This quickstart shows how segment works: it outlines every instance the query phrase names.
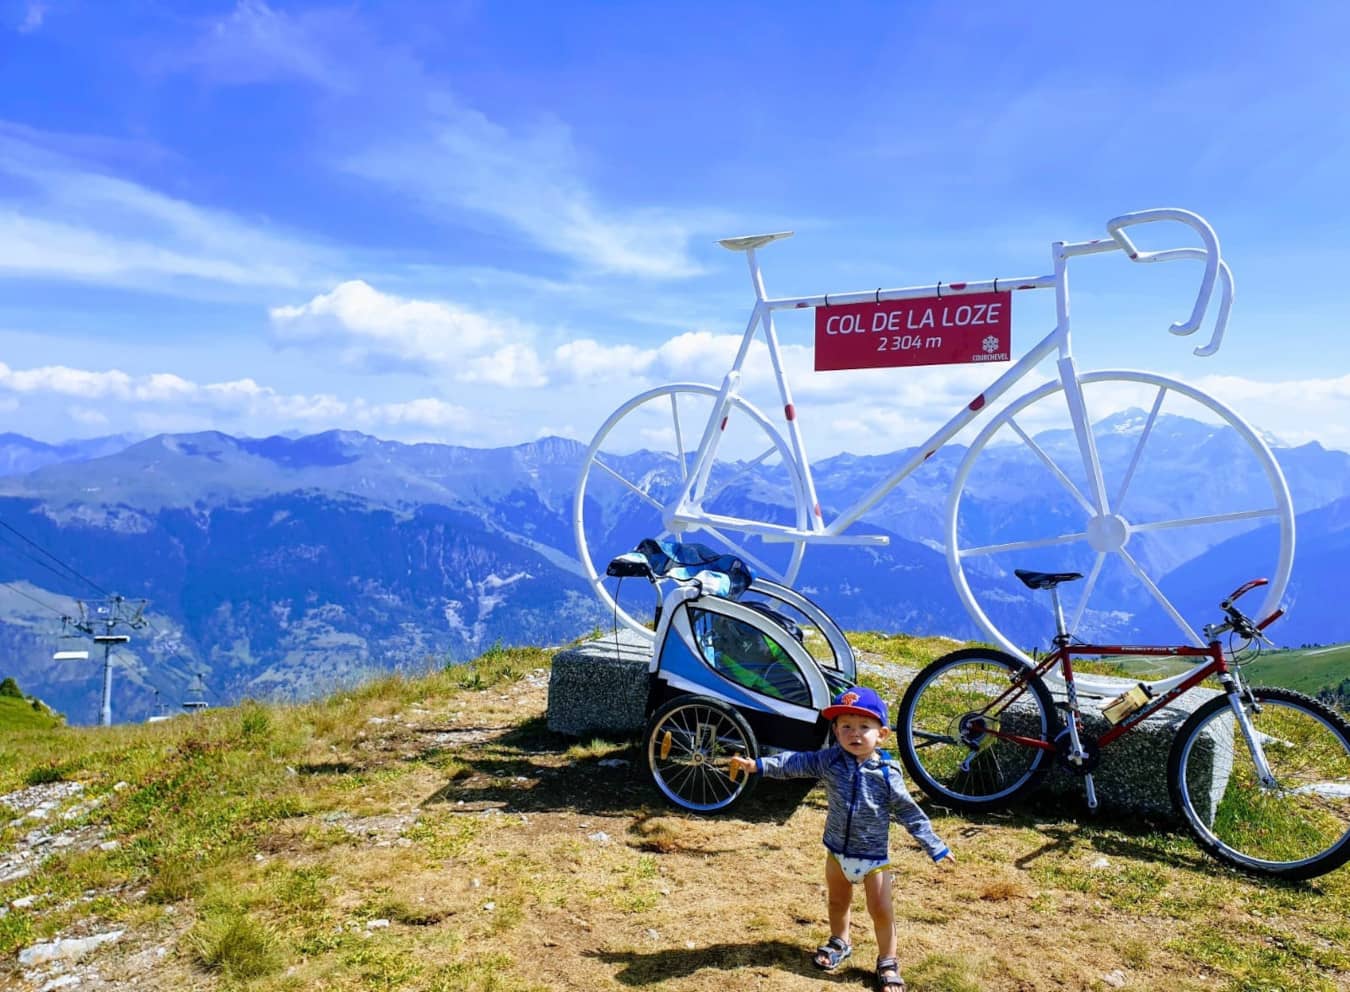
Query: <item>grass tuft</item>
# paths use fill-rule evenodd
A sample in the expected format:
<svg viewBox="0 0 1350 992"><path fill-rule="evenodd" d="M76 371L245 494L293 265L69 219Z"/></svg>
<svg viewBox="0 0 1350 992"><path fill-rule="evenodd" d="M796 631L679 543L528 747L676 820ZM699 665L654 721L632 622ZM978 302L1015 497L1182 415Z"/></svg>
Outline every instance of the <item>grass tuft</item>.
<svg viewBox="0 0 1350 992"><path fill-rule="evenodd" d="M240 736L245 741L256 741L266 737L271 729L272 719L268 709L254 701L250 700L242 704L240 708Z"/></svg>
<svg viewBox="0 0 1350 992"><path fill-rule="evenodd" d="M31 769L24 775L23 781L26 786L34 786L65 781L65 772L60 765L47 764L38 766Z"/></svg>
<svg viewBox="0 0 1350 992"><path fill-rule="evenodd" d="M1017 882L1006 880L999 880L987 884L980 890L979 897L983 901L997 902L1010 900L1024 897L1026 893L1024 886Z"/></svg>
<svg viewBox="0 0 1350 992"><path fill-rule="evenodd" d="M192 898L200 894L203 888L200 875L184 856L171 856L155 859L145 897L149 903L165 905L176 903Z"/></svg>
<svg viewBox="0 0 1350 992"><path fill-rule="evenodd" d="M979 969L958 957L942 954L930 954L917 963L905 969L905 975L909 986L917 992L984 992L984 987L979 977Z"/></svg>
<svg viewBox="0 0 1350 992"><path fill-rule="evenodd" d="M187 944L196 961L207 970L232 979L251 979L269 975L280 969L283 962L276 935L272 928L241 910L231 908L217 910L200 919L187 936Z"/></svg>

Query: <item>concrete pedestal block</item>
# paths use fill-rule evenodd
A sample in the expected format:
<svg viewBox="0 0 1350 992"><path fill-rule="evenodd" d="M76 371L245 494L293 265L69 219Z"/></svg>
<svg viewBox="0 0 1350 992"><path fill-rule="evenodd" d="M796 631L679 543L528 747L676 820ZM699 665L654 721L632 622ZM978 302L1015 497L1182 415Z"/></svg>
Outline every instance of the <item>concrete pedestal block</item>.
<svg viewBox="0 0 1350 992"><path fill-rule="evenodd" d="M640 733L646 724L652 642L627 629L621 629L617 635L611 634L559 652L553 658L548 693L547 717L550 730L573 736L625 737Z"/></svg>
<svg viewBox="0 0 1350 992"><path fill-rule="evenodd" d="M1193 711L1218 694L1217 690L1197 688L1187 692L1103 749L1101 761L1093 773L1098 800L1102 810L1126 811L1170 819L1173 812L1167 785L1167 765L1171 747L1177 732ZM1042 785L1042 791L1086 803L1082 777L1066 770L1057 763ZM1193 759L1209 763L1215 793L1221 793L1226 784L1230 769L1220 760L1218 768L1213 765L1217 756L1231 756L1227 748L1207 748L1200 746ZM1081 699L1084 729L1089 736L1100 737L1112 727L1096 708L1107 700ZM1091 676L1093 683L1119 686L1120 693L1130 688L1135 682ZM1052 684L1052 696L1063 698Z"/></svg>

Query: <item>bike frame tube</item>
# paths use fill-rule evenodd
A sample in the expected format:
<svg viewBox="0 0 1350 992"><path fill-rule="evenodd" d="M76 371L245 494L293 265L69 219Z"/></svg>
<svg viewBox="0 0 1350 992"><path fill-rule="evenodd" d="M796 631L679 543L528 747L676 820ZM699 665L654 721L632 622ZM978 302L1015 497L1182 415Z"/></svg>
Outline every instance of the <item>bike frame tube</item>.
<svg viewBox="0 0 1350 992"><path fill-rule="evenodd" d="M810 528L814 533L823 531L823 522L821 510L790 388L783 365L771 308L766 305L766 294L762 276L754 250L749 249L747 256L756 295L756 311L761 314L761 324L783 407L789 440L804 490L810 515ZM748 350L747 343L743 342L738 359Z"/></svg>
<svg viewBox="0 0 1350 992"><path fill-rule="evenodd" d="M854 504L844 511L825 529L825 533L832 535L839 533L850 526L880 501L897 485L912 473L1028 373L1055 349L1066 347L1067 329L1057 327L1036 344L1032 349L925 441L916 448L915 453L889 476L878 483Z"/></svg>
<svg viewBox="0 0 1350 992"><path fill-rule="evenodd" d="M1101 657L1122 657L1131 656L1204 658L1202 662L1182 674L1150 684L1161 692L1147 704L1128 716L1096 740L1098 747L1106 747L1188 690L1198 685L1211 675L1225 676L1230 669L1218 641L1202 648L1187 645L1167 646L1143 646L1075 644L1058 647L1038 662L1032 670L1033 677L1043 677L1058 666L1069 695L1070 711L1075 719L1067 725L1076 746L1081 747L1076 731L1078 711L1076 683L1071 660L1074 655ZM989 735L1012 742L1048 751L1055 750L1054 743L988 730ZM1018 682L1003 692L985 709L995 709L1014 701L1025 691L1025 682ZM1239 720L1246 734L1249 727L1243 713Z"/></svg>
<svg viewBox="0 0 1350 992"><path fill-rule="evenodd" d="M1071 352L1067 308L1066 267L1058 257L1059 244L1056 248L1056 272L1047 275L901 288L897 289L760 300L755 308L767 311L803 309L856 303L879 302L1015 290L1056 289L1060 318L1056 326L1026 354L953 417L917 447L914 455L842 512L826 527L817 517L812 520L824 528L820 532L823 536L838 537L878 503L892 490L1056 349L1065 357ZM802 460L800 469L803 482L811 496L813 513L819 514L811 466ZM1108 238L1095 251L1119 250L1120 246ZM795 417L789 421L790 430L796 435L798 428ZM785 386L776 362L775 371L780 375L780 395ZM790 405L790 398L784 394L785 411Z"/></svg>
<svg viewBox="0 0 1350 992"><path fill-rule="evenodd" d="M734 397L739 394L739 383L741 375L739 367L734 366L725 376L713 410L700 441L694 470L690 475L680 496L677 513L686 509L689 503L700 504L705 492L721 433L725 430L729 410ZM751 327L747 332L747 339L753 331L753 318Z"/></svg>
<svg viewBox="0 0 1350 992"><path fill-rule="evenodd" d="M1067 263L1072 257L1122 251L1133 261L1161 261L1183 258L1205 258L1207 266L1201 293L1190 322L1173 326L1193 329L1211 293L1218 261L1212 256L1218 246L1208 225L1190 212L1168 209L1125 215L1112 221L1111 237L1083 242L1056 242L1052 245L1053 273L1044 275L794 297L768 298L754 247L745 251L757 302L697 452L695 466L679 500L678 516L697 510L709 521L763 535L767 540L812 537L836 540L893 489L1055 350L1059 349L1059 375L1065 389L1075 431L1092 486L1097 513L1107 513L1109 504L1071 353ZM915 454L825 526L814 482L771 316L776 311L1005 291L1048 289L1056 290L1057 325L1008 370L916 448ZM707 515L700 506L732 398L739 395L740 373L758 327L763 328L796 465L790 467L808 501L810 523L808 531L775 525L744 526L731 519ZM1177 220L1200 231L1205 247L1140 253L1119 228L1158 220Z"/></svg>
<svg viewBox="0 0 1350 992"><path fill-rule="evenodd" d="M722 390L699 445L695 468L681 495L676 516L694 506L701 508L720 437L725 428L733 399L739 395L741 372L758 327L762 329L783 408L789 444L795 464L787 468L797 476L796 480L805 497L810 517L810 532L823 532L823 523L820 506L784 366L771 310L766 304L766 291L754 248L745 251L756 302L731 368L724 379ZM782 533L796 534L798 529L779 527L760 532L767 536ZM735 522L704 513L711 523L721 518L725 524Z"/></svg>

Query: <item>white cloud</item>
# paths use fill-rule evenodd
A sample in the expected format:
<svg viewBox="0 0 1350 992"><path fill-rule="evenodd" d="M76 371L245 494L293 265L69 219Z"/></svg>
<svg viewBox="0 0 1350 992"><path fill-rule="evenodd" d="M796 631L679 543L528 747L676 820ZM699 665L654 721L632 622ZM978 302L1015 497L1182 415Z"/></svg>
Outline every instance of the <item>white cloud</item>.
<svg viewBox="0 0 1350 992"><path fill-rule="evenodd" d="M1257 429L1271 432L1285 443L1297 445L1315 441L1340 450L1350 450L1350 374L1337 377L1280 381L1256 381L1234 376L1203 376L1188 382L1196 387L1217 397Z"/></svg>
<svg viewBox="0 0 1350 992"><path fill-rule="evenodd" d="M333 50L332 33L346 18L338 10L318 10L291 14L274 9L261 0L238 0L233 10L224 16L210 20L196 43L178 56L171 57L171 63L198 68L215 82L230 85L244 85L286 79L293 79L341 91L350 90L353 81L338 52Z"/></svg>
<svg viewBox="0 0 1350 992"><path fill-rule="evenodd" d="M326 394L285 394L249 378L213 383L197 383L168 372L133 376L119 370L96 371L57 366L15 370L0 362L0 389L34 399L46 396L74 397L104 402L102 409L77 404L65 407L67 415L78 424L103 428L115 419L133 419L142 429L181 430L218 426L218 422L260 422L287 427L327 428L356 424L371 429L418 425L428 427L467 426L474 420L464 408L436 398L421 398L391 403L374 403L361 398L349 400ZM14 409L18 397L0 397L0 409ZM131 412L110 414L108 404L124 403Z"/></svg>
<svg viewBox="0 0 1350 992"><path fill-rule="evenodd" d="M412 425L441 428L464 428L472 423L474 415L463 407L432 398L423 398L400 403L364 405L358 409L358 421L367 425Z"/></svg>
<svg viewBox="0 0 1350 992"><path fill-rule="evenodd" d="M470 359L456 377L467 382L477 382L506 387L534 387L546 385L548 381L539 358L532 346L521 344L508 344L495 352Z"/></svg>
<svg viewBox="0 0 1350 992"><path fill-rule="evenodd" d="M11 370L5 363L0 363L0 387L21 393L53 393L69 396L98 398L109 397L124 399L131 398L132 378L121 371L94 372L59 366L49 366L26 370Z"/></svg>
<svg viewBox="0 0 1350 992"><path fill-rule="evenodd" d="M109 418L104 411L86 407L76 406L69 406L66 411L71 420L86 427L90 427L100 430L106 429L110 423Z"/></svg>
<svg viewBox="0 0 1350 992"><path fill-rule="evenodd" d="M582 176L570 129L560 121L548 119L511 129L464 105L431 80L424 80L434 87L425 115L408 128L406 137L384 134L343 163L349 171L390 187L403 196L449 213L482 213L519 231L539 247L599 271L659 278L676 278L695 274L700 270L688 252L692 232L709 226L710 217L651 207L604 205Z"/></svg>
<svg viewBox="0 0 1350 992"><path fill-rule="evenodd" d="M247 286L295 287L318 281L321 272L335 264L331 250L261 225L246 223L231 214L170 197L133 182L112 176L61 151L82 144L66 135L47 134L0 122L0 174L12 178L11 192L0 194L0 274L49 276L83 282L162 289L186 282Z"/></svg>
<svg viewBox="0 0 1350 992"><path fill-rule="evenodd" d="M627 372L635 376L642 376L655 360L656 350L638 348L630 345L604 345L592 339L578 339L564 344L556 348L551 359L552 366L564 380L585 383L611 380L616 372Z"/></svg>
<svg viewBox="0 0 1350 992"><path fill-rule="evenodd" d="M171 68L191 67L212 83L230 85L294 81L316 86L333 98L328 108L344 125L335 135L356 150L337 157L340 168L389 188L422 208L429 207L454 221L475 214L491 219L495 234L504 223L542 249L598 271L665 279L693 275L700 270L688 251L692 232L726 226L724 212L686 211L605 201L581 164L584 158L567 123L545 114L525 122L504 123L465 103L411 46L381 41L377 24L346 8L321 8L293 13L277 10L261 0L239 0L229 15L210 21L186 53L161 60Z"/></svg>
<svg viewBox="0 0 1350 992"><path fill-rule="evenodd" d="M20 34L27 34L35 32L42 26L47 10L47 4L30 0L26 7L24 17L17 29Z"/></svg>
<svg viewBox="0 0 1350 992"><path fill-rule="evenodd" d="M406 370L449 375L458 380L539 387L547 380L530 341L533 332L510 319L486 316L448 302L408 299L379 291L362 280L351 280L302 304L275 307L269 312L278 338L286 343L331 344L337 348L339 360L349 366L372 371Z"/></svg>

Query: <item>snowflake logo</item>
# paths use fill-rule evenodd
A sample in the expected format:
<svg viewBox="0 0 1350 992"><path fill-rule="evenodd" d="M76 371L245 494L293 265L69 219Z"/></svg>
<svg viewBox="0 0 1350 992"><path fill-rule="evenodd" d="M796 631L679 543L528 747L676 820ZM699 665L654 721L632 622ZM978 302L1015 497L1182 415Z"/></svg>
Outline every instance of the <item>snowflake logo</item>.
<svg viewBox="0 0 1350 992"><path fill-rule="evenodd" d="M992 353L998 350L1000 343L997 337L991 335L984 338L982 344L984 352L988 353Z"/></svg>

